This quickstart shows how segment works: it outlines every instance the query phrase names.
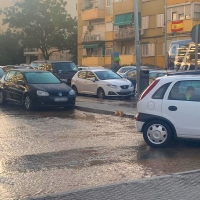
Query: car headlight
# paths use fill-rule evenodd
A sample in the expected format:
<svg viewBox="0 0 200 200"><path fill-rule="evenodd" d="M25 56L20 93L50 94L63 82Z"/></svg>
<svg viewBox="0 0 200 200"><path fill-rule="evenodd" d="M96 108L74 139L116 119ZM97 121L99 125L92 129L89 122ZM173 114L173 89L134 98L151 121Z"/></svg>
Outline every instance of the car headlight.
<svg viewBox="0 0 200 200"><path fill-rule="evenodd" d="M37 90L37 95L40 96L49 96L49 93L44 91Z"/></svg>
<svg viewBox="0 0 200 200"><path fill-rule="evenodd" d="M70 90L69 95L75 95L75 91L74 90Z"/></svg>
<svg viewBox="0 0 200 200"><path fill-rule="evenodd" d="M106 85L112 88L117 88L117 85L108 84Z"/></svg>

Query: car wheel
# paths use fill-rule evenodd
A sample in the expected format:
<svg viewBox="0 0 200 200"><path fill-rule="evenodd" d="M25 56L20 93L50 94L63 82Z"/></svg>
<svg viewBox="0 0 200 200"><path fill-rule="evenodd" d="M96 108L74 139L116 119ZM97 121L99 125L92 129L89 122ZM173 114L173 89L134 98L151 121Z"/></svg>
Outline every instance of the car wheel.
<svg viewBox="0 0 200 200"><path fill-rule="evenodd" d="M26 95L24 101L24 105L25 109L29 111L34 110L34 106L32 101L29 95Z"/></svg>
<svg viewBox="0 0 200 200"><path fill-rule="evenodd" d="M72 88L74 91L76 95L78 95L78 91L76 86L73 85Z"/></svg>
<svg viewBox="0 0 200 200"><path fill-rule="evenodd" d="M5 95L3 91L1 89L0 94L0 105L5 105L6 103Z"/></svg>
<svg viewBox="0 0 200 200"><path fill-rule="evenodd" d="M167 146L170 142L172 138L172 133L171 129L169 125L163 121L159 120L155 120L146 124L143 130L143 137L145 141L149 146L157 148L162 148Z"/></svg>
<svg viewBox="0 0 200 200"><path fill-rule="evenodd" d="M98 98L102 98L101 99L105 98L105 93L103 89L101 88L100 87L97 91L97 94Z"/></svg>

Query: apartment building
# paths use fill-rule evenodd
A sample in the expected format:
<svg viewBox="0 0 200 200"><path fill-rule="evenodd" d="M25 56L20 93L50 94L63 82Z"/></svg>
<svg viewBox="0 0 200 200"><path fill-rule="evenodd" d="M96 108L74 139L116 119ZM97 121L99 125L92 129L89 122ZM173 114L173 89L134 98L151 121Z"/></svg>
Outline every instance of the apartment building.
<svg viewBox="0 0 200 200"><path fill-rule="evenodd" d="M168 0L167 15L167 21L168 19L167 28L168 38L168 42L172 41L177 40L191 39L190 34L190 33L192 29L196 24L200 24L200 0Z"/></svg>
<svg viewBox="0 0 200 200"><path fill-rule="evenodd" d="M43 60L43 57L41 51L36 48L32 48L34 49L24 49L24 55L26 58L26 63L30 63L33 60ZM77 7L78 0L67 0L66 11L67 9L68 14L70 14L72 18L76 19L78 18L78 14ZM65 51L61 52L57 52L53 53L50 57L50 60L68 60L72 57L71 56L68 52L69 51ZM2 9L3 11L4 8L13 6L15 2L20 1L24 1L22 0L0 0L0 9ZM1 16L0 14L0 33L2 33L6 31L8 27L7 23L6 25L3 25L2 23L4 17L6 17L2 14Z"/></svg>
<svg viewBox="0 0 200 200"><path fill-rule="evenodd" d="M100 65L110 67L111 63L111 52L119 52L120 56L120 65L129 65L136 62L135 59L135 40L134 17L134 9L133 0L78 0L78 61L79 65L96 66ZM139 0L139 20L140 32L141 54L141 63L144 65L155 65L160 67L164 67L165 43L164 44L165 24L165 5L167 8L168 19L167 28L168 37L167 44L168 47L172 40L182 39L190 37L190 32L193 26L199 23L199 15L200 9L199 4L200 0L168 0L166 6L165 4L165 0ZM172 27L174 27L173 23L175 22L179 23L179 20L183 20L183 29L177 30L179 29L173 30Z"/></svg>

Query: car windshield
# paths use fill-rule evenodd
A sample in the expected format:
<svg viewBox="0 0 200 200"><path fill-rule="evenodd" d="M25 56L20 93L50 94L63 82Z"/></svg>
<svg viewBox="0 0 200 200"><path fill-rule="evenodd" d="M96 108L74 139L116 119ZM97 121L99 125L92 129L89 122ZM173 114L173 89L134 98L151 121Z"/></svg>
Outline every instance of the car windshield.
<svg viewBox="0 0 200 200"><path fill-rule="evenodd" d="M1 77L6 73L3 71L4 70L0 68L0 77Z"/></svg>
<svg viewBox="0 0 200 200"><path fill-rule="evenodd" d="M77 72L78 70L77 66L72 62L57 62L59 63L54 63L52 64L54 72L57 73L60 71L64 72L62 73L73 72Z"/></svg>
<svg viewBox="0 0 200 200"><path fill-rule="evenodd" d="M102 80L117 79L121 79L121 77L115 73L111 71L96 71L94 72L99 79Z"/></svg>
<svg viewBox="0 0 200 200"><path fill-rule="evenodd" d="M27 72L26 74L25 72L25 76L26 78L28 83L35 84L56 84L61 83L59 79L51 73L43 72Z"/></svg>
<svg viewBox="0 0 200 200"><path fill-rule="evenodd" d="M120 73L124 73L134 68L130 67L126 67L128 68L122 68L117 72Z"/></svg>

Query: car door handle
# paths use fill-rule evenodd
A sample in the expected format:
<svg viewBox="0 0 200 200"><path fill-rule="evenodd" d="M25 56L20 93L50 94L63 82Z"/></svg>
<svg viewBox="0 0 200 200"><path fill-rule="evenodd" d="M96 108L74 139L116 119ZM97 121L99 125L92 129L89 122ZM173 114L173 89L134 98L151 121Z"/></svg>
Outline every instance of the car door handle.
<svg viewBox="0 0 200 200"><path fill-rule="evenodd" d="M167 108L171 111L176 111L177 109L177 107L175 106L170 106Z"/></svg>

